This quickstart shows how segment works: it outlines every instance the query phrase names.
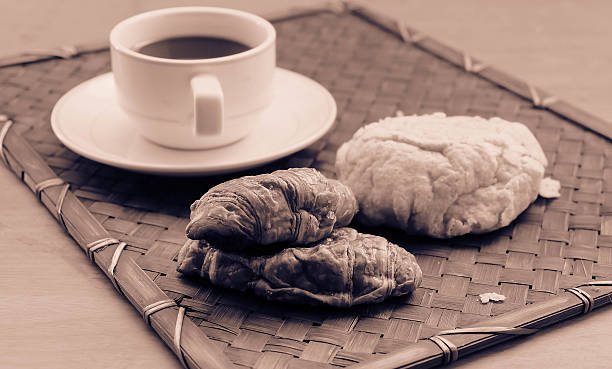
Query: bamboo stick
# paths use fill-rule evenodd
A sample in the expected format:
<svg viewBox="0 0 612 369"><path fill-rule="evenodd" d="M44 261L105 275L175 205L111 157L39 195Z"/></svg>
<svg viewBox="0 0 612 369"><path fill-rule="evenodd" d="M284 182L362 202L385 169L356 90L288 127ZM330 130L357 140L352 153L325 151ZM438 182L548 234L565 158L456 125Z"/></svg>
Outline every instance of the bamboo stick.
<svg viewBox="0 0 612 369"><path fill-rule="evenodd" d="M461 51L425 35L410 27L405 26L398 20L379 13L367 7L347 2L348 9L357 16L384 29L400 38L404 38L400 27L405 27L405 31L411 35L419 34L417 39L404 41L411 42L415 46L455 65L477 75L526 99L532 101L536 107L544 108L558 115L604 136L612 139L612 124L571 104L557 98L539 88L533 86L528 83L494 67L486 66L477 59L472 57ZM479 65L479 68L471 68L470 66ZM465 63L468 59L470 61L469 65Z"/></svg>
<svg viewBox="0 0 612 369"><path fill-rule="evenodd" d="M13 128L9 130L0 149L4 149L10 169L32 189L41 181L57 177L53 171L33 148ZM142 314L144 307L156 301L168 299L166 295L129 256L125 255L119 259L114 277L122 292L138 312ZM189 368L230 368L234 366L229 360L191 320L185 319L182 330L181 346ZM111 236L72 192L68 190L62 208L62 215L67 231L84 251L91 242ZM171 349L174 349L173 340L178 311L174 308L161 310L150 317L151 325L153 329ZM41 201L57 219L56 207L61 186L47 188L41 195ZM116 245L106 247L95 254L95 263L110 277L107 270L110 265Z"/></svg>
<svg viewBox="0 0 612 369"><path fill-rule="evenodd" d="M483 327L492 326L519 327L540 329L562 321L582 314L584 310L584 303L572 293L566 292L545 301L528 305L521 309L506 313L468 327ZM380 357L357 364L351 367L355 369L376 367L378 369L405 368L431 368L443 364L443 355L441 349L430 340L424 339L409 347ZM469 334L447 335L443 336L458 347L459 358L499 343L506 341L515 337L509 334ZM594 298L594 308L598 308L610 303L612 296L612 286L589 286L581 288Z"/></svg>

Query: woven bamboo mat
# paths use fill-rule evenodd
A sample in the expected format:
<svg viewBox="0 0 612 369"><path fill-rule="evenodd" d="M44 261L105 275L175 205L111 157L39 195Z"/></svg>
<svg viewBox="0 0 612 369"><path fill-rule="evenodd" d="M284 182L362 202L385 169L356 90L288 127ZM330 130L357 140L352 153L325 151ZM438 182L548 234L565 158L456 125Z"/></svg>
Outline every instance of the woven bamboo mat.
<svg viewBox="0 0 612 369"><path fill-rule="evenodd" d="M474 325L493 317L528 311L528 306L557 298L565 289L596 280L612 279L612 167L608 158L612 153L611 141L573 121L592 126L574 117L591 117L573 110L526 85L507 83L502 88L495 79L506 78L495 70L481 68L478 62L417 36L411 29L379 19L377 25L351 13L322 12L275 22L278 35L278 65L313 78L329 89L337 101L339 113L335 129L311 147L266 166L230 175L196 178L153 177L109 167L78 156L61 145L50 129L49 116L56 99L80 82L110 70L108 51L89 53L67 60L54 60L0 68L0 111L15 121L12 131L21 135L62 180L70 184L71 192L111 236L127 244L121 258L132 258L160 290L186 310L187 319L210 339L206 343L238 366L261 368L295 368L347 366L408 347L443 330ZM399 109L405 114L421 114L442 111L450 115L496 116L526 124L538 138L550 162L546 175L562 181L561 197L553 200L538 199L510 226L489 234L444 240L410 237L384 229L367 229L386 236L414 253L424 273L423 283L412 295L379 304L346 309L313 308L270 303L259 298L184 279L175 271L177 253L184 242L189 206L211 186L233 177L298 166L312 166L333 177L335 150L362 125L396 113ZM507 296L504 303L479 303L478 294L493 291ZM146 303L133 300L135 292L118 283L139 312ZM82 246L96 238L74 237ZM187 364L197 365L197 360L190 356ZM97 264L107 262L111 256L103 256ZM9 161L14 170L19 160Z"/></svg>

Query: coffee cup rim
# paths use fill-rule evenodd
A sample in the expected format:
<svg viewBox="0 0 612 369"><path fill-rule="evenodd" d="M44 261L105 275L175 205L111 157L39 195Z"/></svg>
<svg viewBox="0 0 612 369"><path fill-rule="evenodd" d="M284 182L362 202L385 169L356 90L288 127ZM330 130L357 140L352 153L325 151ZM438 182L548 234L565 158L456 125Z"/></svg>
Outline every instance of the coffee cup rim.
<svg viewBox="0 0 612 369"><path fill-rule="evenodd" d="M275 43L276 35L276 31L273 25L267 20L255 14L235 9L216 7L192 6L180 7L166 8L149 11L132 16L121 21L114 26L109 34L110 47L116 51L128 56L153 63L182 65L211 64L234 61L247 58L269 48L269 47ZM203 59L174 59L157 57L144 54L138 52L125 45L118 40L118 34L122 28L129 24L148 18L166 14L188 13L189 12L211 13L234 15L256 21L264 26L268 32L268 37L260 44L243 52L222 57Z"/></svg>

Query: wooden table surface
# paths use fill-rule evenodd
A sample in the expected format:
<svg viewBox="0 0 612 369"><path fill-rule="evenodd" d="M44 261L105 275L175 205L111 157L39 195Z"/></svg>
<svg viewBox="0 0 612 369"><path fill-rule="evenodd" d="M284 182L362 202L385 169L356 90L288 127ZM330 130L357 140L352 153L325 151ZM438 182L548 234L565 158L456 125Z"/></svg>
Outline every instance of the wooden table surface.
<svg viewBox="0 0 612 369"><path fill-rule="evenodd" d="M28 189L8 170L0 165L0 345L0 368L179 368L180 364L171 352L144 323L135 310L117 294L104 275L93 265ZM612 38L612 1L520 1L496 3L494 7L484 0L472 0L457 2L398 0L377 2L374 6L384 12L401 16L408 24L530 82L612 122L612 48L609 43ZM9 5L0 4L0 55L43 46L54 46L102 39L117 20L148 9L189 4L194 2L161 0L143 2L136 0L43 2L22 0ZM463 359L448 368L577 368L609 368L612 361L612 350L607 349L612 342L612 308L608 307L525 338L517 339ZM235 1L202 1L197 3L235 7L263 14L280 7L271 0L256 3ZM290 5L309 3L295 0Z"/></svg>

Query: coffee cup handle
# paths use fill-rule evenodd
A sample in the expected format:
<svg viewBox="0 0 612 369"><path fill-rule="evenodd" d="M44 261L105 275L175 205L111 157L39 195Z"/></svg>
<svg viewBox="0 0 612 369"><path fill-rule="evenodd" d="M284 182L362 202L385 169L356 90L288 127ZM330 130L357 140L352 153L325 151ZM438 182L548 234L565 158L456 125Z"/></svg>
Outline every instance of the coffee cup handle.
<svg viewBox="0 0 612 369"><path fill-rule="evenodd" d="M191 84L194 100L194 112L195 134L199 136L208 135L217 135L221 133L223 128L223 116L224 104L223 91L219 82L215 76L207 74L194 76L191 80Z"/></svg>

